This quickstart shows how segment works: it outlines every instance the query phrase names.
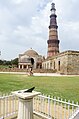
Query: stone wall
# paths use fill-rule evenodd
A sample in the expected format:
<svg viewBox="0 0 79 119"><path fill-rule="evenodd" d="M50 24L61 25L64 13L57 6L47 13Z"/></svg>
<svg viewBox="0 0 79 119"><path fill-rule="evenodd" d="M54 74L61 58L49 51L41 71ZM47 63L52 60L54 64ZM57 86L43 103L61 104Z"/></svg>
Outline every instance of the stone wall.
<svg viewBox="0 0 79 119"><path fill-rule="evenodd" d="M69 74L74 75L72 74L76 75L79 75L79 54L77 53L73 53L72 51L72 53L68 55L68 61L67 74Z"/></svg>
<svg viewBox="0 0 79 119"><path fill-rule="evenodd" d="M68 56L64 54L60 54L60 55L52 57L51 59L47 59L47 60L43 62L43 68L46 69L50 69L55 70L59 73L63 74L67 74L67 68L68 60Z"/></svg>
<svg viewBox="0 0 79 119"><path fill-rule="evenodd" d="M62 74L67 74L67 70L68 60L68 55L63 54L61 55L60 55L55 59L57 72L61 73ZM60 65L59 63L60 61Z"/></svg>
<svg viewBox="0 0 79 119"><path fill-rule="evenodd" d="M58 73L70 75L78 75L79 73L79 51L64 51L66 52L59 53L59 54L55 56L50 58L51 59L47 59L43 62L42 67L45 69L49 69L56 70Z"/></svg>

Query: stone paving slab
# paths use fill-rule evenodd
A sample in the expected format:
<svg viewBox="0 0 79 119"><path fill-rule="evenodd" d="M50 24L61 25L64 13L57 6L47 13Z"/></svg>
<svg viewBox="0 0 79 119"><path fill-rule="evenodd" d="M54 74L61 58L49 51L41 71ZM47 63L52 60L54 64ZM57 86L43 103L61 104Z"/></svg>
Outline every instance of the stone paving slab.
<svg viewBox="0 0 79 119"><path fill-rule="evenodd" d="M42 118L36 115L34 115L34 119L45 119L43 118Z"/></svg>
<svg viewBox="0 0 79 119"><path fill-rule="evenodd" d="M36 115L35 114L33 119L46 119L41 117L40 117ZM19 119L17 118L11 118L14 119ZM9 119L11 119L10 117Z"/></svg>

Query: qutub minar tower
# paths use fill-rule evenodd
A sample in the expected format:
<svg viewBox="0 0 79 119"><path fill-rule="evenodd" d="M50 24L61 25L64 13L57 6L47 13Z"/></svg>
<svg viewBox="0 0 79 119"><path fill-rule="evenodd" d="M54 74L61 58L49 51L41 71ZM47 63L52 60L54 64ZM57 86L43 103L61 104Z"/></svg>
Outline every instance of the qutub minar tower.
<svg viewBox="0 0 79 119"><path fill-rule="evenodd" d="M56 18L57 16L55 12L56 12L55 5L53 2L51 5L51 12L50 19L49 32L49 40L47 41L48 45L48 49L47 56L48 58L53 56L59 53L59 45L58 34L57 30L58 28Z"/></svg>

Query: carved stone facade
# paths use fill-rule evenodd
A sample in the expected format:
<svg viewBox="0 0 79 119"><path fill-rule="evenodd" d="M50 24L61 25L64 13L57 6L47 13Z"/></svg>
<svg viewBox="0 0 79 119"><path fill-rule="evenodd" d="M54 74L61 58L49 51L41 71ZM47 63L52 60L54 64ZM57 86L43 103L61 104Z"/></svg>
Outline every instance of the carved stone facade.
<svg viewBox="0 0 79 119"><path fill-rule="evenodd" d="M42 67L44 69L48 69L57 70L55 71L62 74L73 75L79 75L79 51L66 51L61 53L60 53L57 55L45 60L44 62L43 60Z"/></svg>

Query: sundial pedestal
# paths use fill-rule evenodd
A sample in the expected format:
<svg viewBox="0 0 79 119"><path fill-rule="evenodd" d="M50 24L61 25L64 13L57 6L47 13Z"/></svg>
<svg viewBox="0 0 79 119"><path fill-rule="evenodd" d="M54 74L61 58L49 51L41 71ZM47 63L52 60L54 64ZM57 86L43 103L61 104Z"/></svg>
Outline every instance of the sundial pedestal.
<svg viewBox="0 0 79 119"><path fill-rule="evenodd" d="M33 119L33 97L40 94L40 92L35 92L35 91L28 93L30 92L23 93L23 90L22 92L20 91L16 91L12 93L15 94L19 99L19 104L18 115L18 119ZM19 94L19 92L20 92L20 93Z"/></svg>

